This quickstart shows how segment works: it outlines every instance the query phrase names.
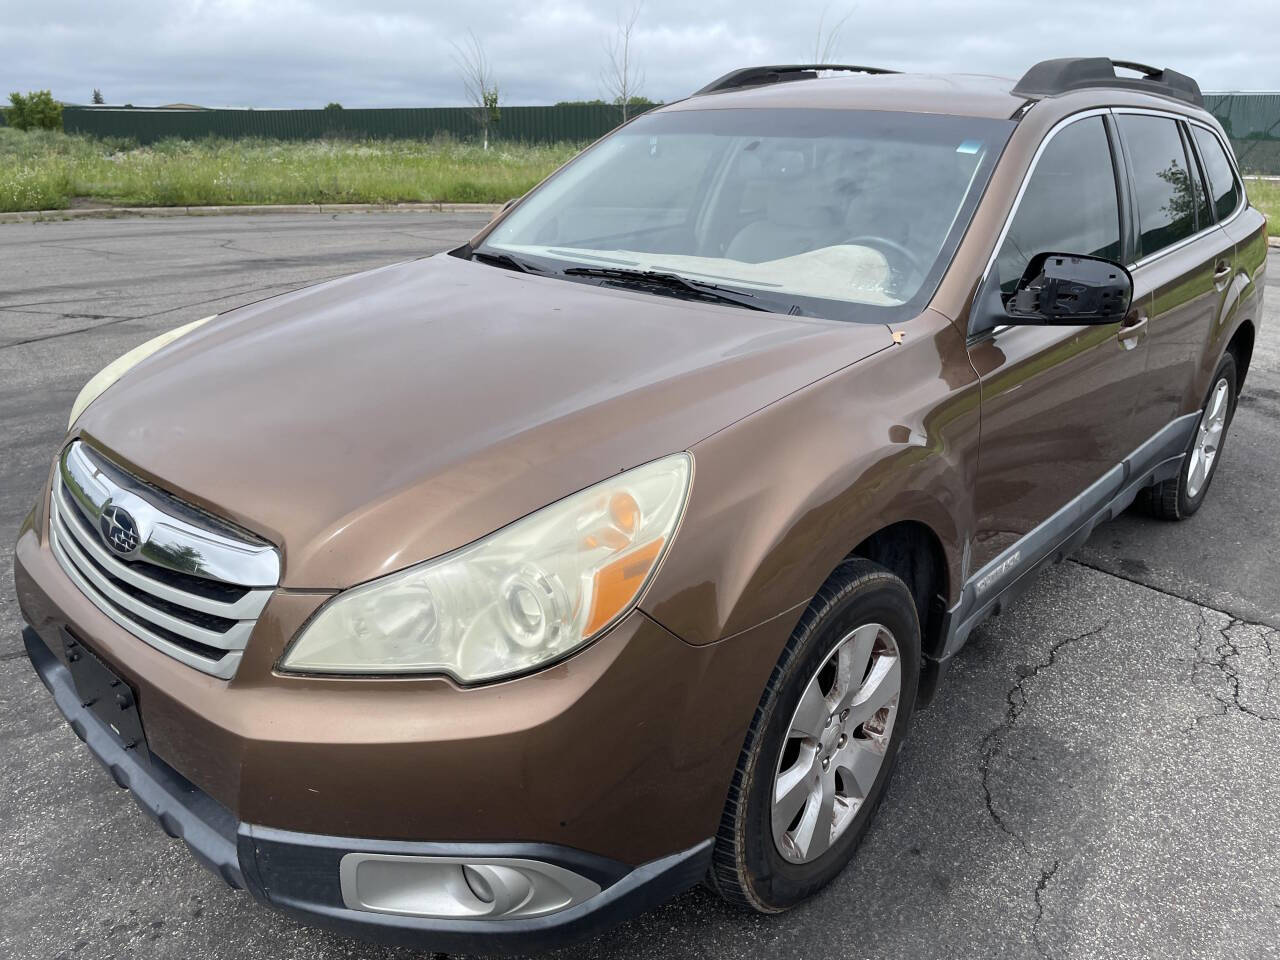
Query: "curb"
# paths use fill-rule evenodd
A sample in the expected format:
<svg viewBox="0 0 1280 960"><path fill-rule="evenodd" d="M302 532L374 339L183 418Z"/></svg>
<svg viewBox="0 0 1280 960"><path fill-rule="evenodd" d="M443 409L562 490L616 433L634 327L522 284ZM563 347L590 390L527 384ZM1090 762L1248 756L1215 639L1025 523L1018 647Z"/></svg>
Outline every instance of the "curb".
<svg viewBox="0 0 1280 960"><path fill-rule="evenodd" d="M281 214L324 214L410 212L423 213L477 213L494 214L502 209L503 204L457 203L431 203L361 204L292 204L154 207L113 207L11 212L0 213L0 223L31 222L57 220L104 219L127 217L166 217Z"/></svg>
<svg viewBox="0 0 1280 960"><path fill-rule="evenodd" d="M1270 247L1280 249L1280 237L1268 237L1268 243Z"/></svg>

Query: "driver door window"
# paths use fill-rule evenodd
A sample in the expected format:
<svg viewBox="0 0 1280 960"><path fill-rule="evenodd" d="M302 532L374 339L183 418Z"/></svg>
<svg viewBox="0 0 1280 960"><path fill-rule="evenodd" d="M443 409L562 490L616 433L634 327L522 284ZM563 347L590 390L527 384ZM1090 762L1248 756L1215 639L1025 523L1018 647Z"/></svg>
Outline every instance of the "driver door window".
<svg viewBox="0 0 1280 960"><path fill-rule="evenodd" d="M1096 116L1077 121L1057 133L1042 152L996 260L1000 285L1005 294L1011 294L1032 256L1042 252L1074 253L1120 260L1122 253L1118 195L1110 145L1102 117Z"/></svg>

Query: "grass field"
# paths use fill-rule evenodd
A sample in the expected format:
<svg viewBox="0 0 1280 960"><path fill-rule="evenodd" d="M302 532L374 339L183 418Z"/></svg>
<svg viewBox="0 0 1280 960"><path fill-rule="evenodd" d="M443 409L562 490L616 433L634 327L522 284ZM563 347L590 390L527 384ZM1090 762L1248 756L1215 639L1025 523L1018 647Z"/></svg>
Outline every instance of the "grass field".
<svg viewBox="0 0 1280 960"><path fill-rule="evenodd" d="M74 198L131 206L152 206L285 203L500 202L522 194L575 153L576 145L480 147L451 141L168 141L142 148L128 141L110 141L46 131L20 131L0 126L0 212L66 208Z"/></svg>
<svg viewBox="0 0 1280 960"><path fill-rule="evenodd" d="M486 152L476 145L447 141L167 141L149 147L47 131L24 132L0 126L0 211L62 209L78 199L131 206L300 203L501 202L522 194L575 153L578 147L569 143L550 146L498 145ZM1249 197L1268 217L1271 236L1280 236L1280 181L1250 180Z"/></svg>
<svg viewBox="0 0 1280 960"><path fill-rule="evenodd" d="M1268 232L1271 237L1280 237L1280 181L1248 180L1246 187L1249 198L1268 218Z"/></svg>

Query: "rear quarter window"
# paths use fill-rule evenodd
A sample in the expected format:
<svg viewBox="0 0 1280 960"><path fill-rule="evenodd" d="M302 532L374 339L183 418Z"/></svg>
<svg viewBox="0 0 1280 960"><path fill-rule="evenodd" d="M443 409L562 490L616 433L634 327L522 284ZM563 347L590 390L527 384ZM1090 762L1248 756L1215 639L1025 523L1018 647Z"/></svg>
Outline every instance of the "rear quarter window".
<svg viewBox="0 0 1280 960"><path fill-rule="evenodd" d="M1221 143L1215 135L1205 128L1193 125L1191 129L1207 174L1213 208L1216 219L1221 220L1231 215L1239 203L1240 188L1232 166Z"/></svg>
<svg viewBox="0 0 1280 960"><path fill-rule="evenodd" d="M1170 118L1145 115L1122 114L1117 119L1129 158L1139 221L1139 258L1149 256L1196 233L1195 215L1196 200L1190 167L1176 121Z"/></svg>

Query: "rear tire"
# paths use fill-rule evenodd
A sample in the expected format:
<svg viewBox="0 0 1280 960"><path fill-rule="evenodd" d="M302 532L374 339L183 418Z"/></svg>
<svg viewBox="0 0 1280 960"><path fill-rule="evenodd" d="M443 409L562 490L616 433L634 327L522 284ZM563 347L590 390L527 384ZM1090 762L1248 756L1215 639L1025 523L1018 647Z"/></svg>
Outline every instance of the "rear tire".
<svg viewBox="0 0 1280 960"><path fill-rule="evenodd" d="M836 877L851 860L885 792L914 709L920 669L920 628L913 596L901 578L860 557L843 563L824 585L796 627L766 687L743 746L715 844L708 882L728 902L761 913L779 913L807 899Z"/></svg>
<svg viewBox="0 0 1280 960"><path fill-rule="evenodd" d="M1202 505L1220 461L1223 447L1236 408L1237 370L1234 356L1228 352L1223 358L1210 382L1211 386L1195 430L1190 440L1178 475L1155 485L1148 491L1148 505L1153 515L1164 520L1180 520L1192 516Z"/></svg>

